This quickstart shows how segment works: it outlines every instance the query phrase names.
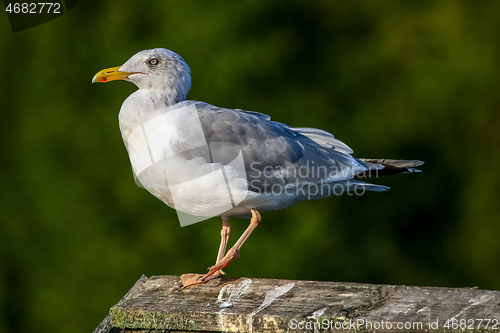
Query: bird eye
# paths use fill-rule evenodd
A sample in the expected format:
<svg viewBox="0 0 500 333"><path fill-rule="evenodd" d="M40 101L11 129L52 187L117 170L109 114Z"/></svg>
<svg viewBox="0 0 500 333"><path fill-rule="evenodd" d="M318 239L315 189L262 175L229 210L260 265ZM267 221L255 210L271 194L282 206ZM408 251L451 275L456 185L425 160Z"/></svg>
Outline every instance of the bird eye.
<svg viewBox="0 0 500 333"><path fill-rule="evenodd" d="M158 59L154 58L153 58L149 60L149 64L152 66L156 66L158 63Z"/></svg>

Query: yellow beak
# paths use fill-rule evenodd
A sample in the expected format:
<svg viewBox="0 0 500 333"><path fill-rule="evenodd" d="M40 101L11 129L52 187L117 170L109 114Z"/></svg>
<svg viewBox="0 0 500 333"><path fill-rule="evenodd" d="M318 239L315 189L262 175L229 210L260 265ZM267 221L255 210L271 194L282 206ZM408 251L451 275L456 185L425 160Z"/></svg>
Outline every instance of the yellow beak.
<svg viewBox="0 0 500 333"><path fill-rule="evenodd" d="M119 80L124 80L128 79L130 75L137 74L135 73L134 73L119 71L120 66L117 66L119 67L115 67L106 69L100 71L93 77L92 82L93 83L100 82L105 83L110 81Z"/></svg>

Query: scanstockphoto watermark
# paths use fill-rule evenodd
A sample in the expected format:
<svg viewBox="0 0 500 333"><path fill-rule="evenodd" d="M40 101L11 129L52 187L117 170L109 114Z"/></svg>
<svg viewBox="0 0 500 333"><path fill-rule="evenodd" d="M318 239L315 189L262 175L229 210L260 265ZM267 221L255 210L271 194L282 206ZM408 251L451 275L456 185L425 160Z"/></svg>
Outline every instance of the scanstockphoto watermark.
<svg viewBox="0 0 500 333"><path fill-rule="evenodd" d="M360 330L364 330L376 332L379 331L406 331L410 330L414 331L441 330L445 331L450 330L459 330L463 331L467 330L471 331L476 330L489 330L493 332L500 332L500 320L492 318L461 319L453 318L442 320L438 318L425 321L396 321L396 322L384 320L370 320L361 318L353 320L342 317L338 320L326 319L316 319L310 316L306 320L291 319L288 326L290 330L301 331L337 330L357 332Z"/></svg>
<svg viewBox="0 0 500 333"><path fill-rule="evenodd" d="M294 165L286 167L279 166L271 166L267 165L263 166L261 162L252 162L247 173L250 191L268 196L291 196L304 198L308 200L322 197L346 195L351 196L361 196L365 194L367 184L352 179L369 177L377 178L379 169L374 167L367 168L349 168L342 164L328 165L315 165L314 161L307 160L302 164L298 166Z"/></svg>
<svg viewBox="0 0 500 333"><path fill-rule="evenodd" d="M411 322L394 322L381 320L379 321L373 321L362 319L351 320L353 319L336 321L329 319L325 319L319 320L310 318L309 320L301 320L293 319L289 321L289 330L308 331L329 330L358 331L362 329L367 330L393 330L397 331L408 330L423 330L423 328L438 329L438 321L425 323L419 321Z"/></svg>
<svg viewBox="0 0 500 333"><path fill-rule="evenodd" d="M259 161L254 161L250 163L249 173L250 173L256 178L264 177L269 179L277 177L290 178L313 179L350 179L354 177L361 178L378 178L380 168L372 165L367 166L359 164L356 164L348 166L337 161L333 164L324 163L319 165L313 160L305 160L303 164L285 166L279 165L263 165L263 163Z"/></svg>
<svg viewBox="0 0 500 333"><path fill-rule="evenodd" d="M334 195L337 196L343 195L352 196L361 196L365 194L366 188L364 184L349 181L334 183L325 182L321 180L317 183L304 183L297 180L293 183L289 183L285 185L278 183L271 183L266 181L256 180L251 180L249 186L249 190L267 196L279 196L284 195L292 197L302 197L311 200L317 197L326 197Z"/></svg>

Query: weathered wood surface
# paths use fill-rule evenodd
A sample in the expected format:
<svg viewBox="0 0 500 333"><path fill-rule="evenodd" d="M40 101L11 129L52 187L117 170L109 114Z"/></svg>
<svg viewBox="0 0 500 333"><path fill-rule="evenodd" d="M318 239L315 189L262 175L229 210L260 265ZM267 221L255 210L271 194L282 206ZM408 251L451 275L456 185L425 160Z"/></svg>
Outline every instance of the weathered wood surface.
<svg viewBox="0 0 500 333"><path fill-rule="evenodd" d="M110 323L110 318L109 313L94 331L93 333L117 333L121 331L121 329L115 328L112 327ZM148 279L145 275L142 275L139 279L133 286L126 294L122 299L122 300L129 296L132 292L140 288Z"/></svg>
<svg viewBox="0 0 500 333"><path fill-rule="evenodd" d="M110 323L113 328L99 333L138 332L136 333L180 331L255 332L292 332L299 331L322 332L399 332L460 332L466 323L466 331L477 331L500 332L500 292L467 288L452 288L418 287L348 283L243 278L235 279L226 278L213 280L206 284L192 287L180 291L176 289L181 285L179 276L153 276L132 289L119 303L110 309ZM446 329L445 324L450 319L450 327ZM486 329L487 318L491 321ZM479 319L483 319L481 328ZM454 330L453 323L457 325Z"/></svg>

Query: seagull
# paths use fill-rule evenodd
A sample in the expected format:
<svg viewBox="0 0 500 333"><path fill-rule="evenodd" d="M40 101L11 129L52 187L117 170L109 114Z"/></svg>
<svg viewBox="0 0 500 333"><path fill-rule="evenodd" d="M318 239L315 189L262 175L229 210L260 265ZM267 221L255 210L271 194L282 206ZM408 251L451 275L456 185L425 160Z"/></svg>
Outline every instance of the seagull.
<svg viewBox="0 0 500 333"><path fill-rule="evenodd" d="M271 120L268 115L251 111L217 107L203 102L185 100L191 85L190 67L178 54L163 48L140 51L122 65L100 71L94 76L92 82L129 81L139 88L122 103L119 115L119 126L137 183L167 205L175 209L186 224L197 222L209 217L221 216L222 220L221 241L215 265L211 266L206 274L182 274L183 288L203 283L221 276L225 267L234 259L240 256L241 247L262 220L261 213L270 210L278 210L300 201L323 198L350 192L361 196L366 191L386 191L388 187L364 182L360 179L402 173L420 172L415 167L422 165L423 161L353 158L351 148L328 132L313 128L294 128ZM225 253L231 231L229 220L230 216L250 218L249 226L233 246Z"/></svg>

